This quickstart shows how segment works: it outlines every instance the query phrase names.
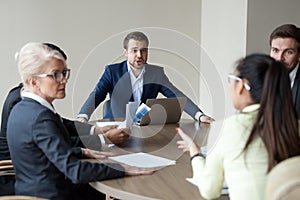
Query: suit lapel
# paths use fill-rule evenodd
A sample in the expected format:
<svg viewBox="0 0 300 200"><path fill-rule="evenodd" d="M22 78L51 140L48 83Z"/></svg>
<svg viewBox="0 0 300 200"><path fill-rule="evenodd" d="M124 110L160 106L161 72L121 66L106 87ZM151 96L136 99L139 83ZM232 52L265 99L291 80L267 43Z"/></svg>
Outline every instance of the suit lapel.
<svg viewBox="0 0 300 200"><path fill-rule="evenodd" d="M300 72L299 68L298 68L296 76L294 82L292 89L292 93L294 102L298 101L297 100L297 97L298 89L300 85Z"/></svg>
<svg viewBox="0 0 300 200"><path fill-rule="evenodd" d="M111 110L112 118L120 117L124 117L126 112L126 105L129 101L133 101L132 90L130 75L128 72L127 66L127 62L126 61L119 67L122 68L118 70L118 79L114 81L116 82L114 84L113 91L110 98L111 102Z"/></svg>
<svg viewBox="0 0 300 200"><path fill-rule="evenodd" d="M63 120L59 114L57 112L55 115L59 124L59 125L63 131L61 132L63 136L66 141L70 141L70 134L65 126L63 122Z"/></svg>
<svg viewBox="0 0 300 200"><path fill-rule="evenodd" d="M159 71L153 66L149 64L146 64L145 67L145 72L143 78L143 92L141 98L141 102L145 103L147 100L148 99L152 98L156 98L158 94L158 92L162 92L158 90L160 86L164 85L163 80Z"/></svg>
<svg viewBox="0 0 300 200"><path fill-rule="evenodd" d="M132 87L131 82L130 75L128 71L128 67L127 62L126 60L123 65L123 71L124 73L122 77L121 76L123 87L124 85L125 92L122 93L125 94L131 94L130 99L130 101L134 101L132 93Z"/></svg>

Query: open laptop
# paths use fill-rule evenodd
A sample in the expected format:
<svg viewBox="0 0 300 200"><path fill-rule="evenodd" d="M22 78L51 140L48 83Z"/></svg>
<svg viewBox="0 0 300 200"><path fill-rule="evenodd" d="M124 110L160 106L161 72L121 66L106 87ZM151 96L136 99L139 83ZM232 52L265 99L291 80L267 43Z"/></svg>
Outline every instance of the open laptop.
<svg viewBox="0 0 300 200"><path fill-rule="evenodd" d="M149 99L146 101L146 105L150 107L152 109L144 116L143 116L138 124L142 126L144 125L155 124L160 124L177 123L180 119L187 100L187 98L185 97L179 97L177 98L165 98Z"/></svg>

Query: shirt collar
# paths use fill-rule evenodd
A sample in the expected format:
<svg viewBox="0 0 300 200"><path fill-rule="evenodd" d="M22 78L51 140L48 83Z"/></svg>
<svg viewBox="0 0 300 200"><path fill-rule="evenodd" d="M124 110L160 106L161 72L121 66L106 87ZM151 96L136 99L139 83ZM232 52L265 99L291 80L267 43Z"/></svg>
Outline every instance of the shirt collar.
<svg viewBox="0 0 300 200"><path fill-rule="evenodd" d="M127 61L127 69L131 76L135 77L132 71L133 66L128 62L128 59ZM145 72L146 70L145 71L145 66L144 66L139 76L135 78L137 79L142 76Z"/></svg>
<svg viewBox="0 0 300 200"><path fill-rule="evenodd" d="M21 95L23 97L31 98L32 99L38 102L42 105L46 107L52 111L52 112L56 114L56 112L54 108L51 104L41 97L31 92L23 91Z"/></svg>
<svg viewBox="0 0 300 200"><path fill-rule="evenodd" d="M247 106L241 110L241 113L247 113L251 112L258 111L258 110L260 106L260 104L254 104Z"/></svg>

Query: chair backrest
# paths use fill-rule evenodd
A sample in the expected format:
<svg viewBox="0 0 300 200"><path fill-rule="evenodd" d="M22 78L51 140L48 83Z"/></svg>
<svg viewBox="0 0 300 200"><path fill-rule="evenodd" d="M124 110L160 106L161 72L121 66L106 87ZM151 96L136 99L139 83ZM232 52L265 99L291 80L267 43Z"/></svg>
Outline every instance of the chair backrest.
<svg viewBox="0 0 300 200"><path fill-rule="evenodd" d="M18 195L14 196L2 196L1 195L0 200L44 200L46 199L30 196L23 196Z"/></svg>
<svg viewBox="0 0 300 200"><path fill-rule="evenodd" d="M103 117L109 112L110 108L110 100L106 100L105 102L104 100L103 107Z"/></svg>
<svg viewBox="0 0 300 200"><path fill-rule="evenodd" d="M15 176L15 173L14 168L12 162L12 160L1 160L0 163L0 176ZM45 199L32 196L14 195L6 195L4 196L0 196L0 200L45 200Z"/></svg>
<svg viewBox="0 0 300 200"><path fill-rule="evenodd" d="M290 158L281 162L274 167L269 174L268 177L266 188L266 200L293 200L300 199L300 156L296 156L291 158Z"/></svg>
<svg viewBox="0 0 300 200"><path fill-rule="evenodd" d="M15 174L12 162L11 160L1 160L0 163L0 176L15 175Z"/></svg>

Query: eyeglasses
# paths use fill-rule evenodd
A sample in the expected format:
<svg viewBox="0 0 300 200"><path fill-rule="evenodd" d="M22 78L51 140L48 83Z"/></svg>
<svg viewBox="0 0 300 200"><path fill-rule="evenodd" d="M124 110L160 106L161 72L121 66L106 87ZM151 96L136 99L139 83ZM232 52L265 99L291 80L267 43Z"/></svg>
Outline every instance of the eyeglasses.
<svg viewBox="0 0 300 200"><path fill-rule="evenodd" d="M242 81L242 79L241 78L236 76L232 74L228 74L228 82L230 83L232 79L238 81ZM245 88L245 89L249 91L251 88L248 83L244 82L243 84Z"/></svg>
<svg viewBox="0 0 300 200"><path fill-rule="evenodd" d="M35 75L38 77L52 77L56 82L60 83L64 79L68 80L70 76L70 69L66 69L68 70L64 70L61 72L56 72L49 74L43 74Z"/></svg>

